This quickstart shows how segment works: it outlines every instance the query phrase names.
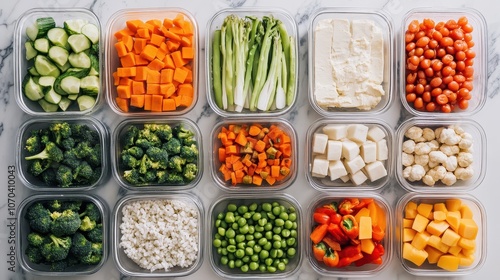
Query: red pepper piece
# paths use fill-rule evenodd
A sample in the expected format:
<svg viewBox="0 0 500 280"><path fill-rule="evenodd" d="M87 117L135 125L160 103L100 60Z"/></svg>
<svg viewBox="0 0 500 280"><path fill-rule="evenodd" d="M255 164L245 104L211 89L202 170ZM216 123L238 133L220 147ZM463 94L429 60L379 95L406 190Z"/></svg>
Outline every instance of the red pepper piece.
<svg viewBox="0 0 500 280"><path fill-rule="evenodd" d="M342 267L350 265L350 264L359 260L363 258L363 254L361 252L359 253L354 255L350 257L340 257L339 262L337 265L337 267ZM343 251L342 249L341 253ZM340 256L340 253L339 254Z"/></svg>
<svg viewBox="0 0 500 280"><path fill-rule="evenodd" d="M340 214L336 213L332 215L330 215L330 222L335 224L339 224L341 222L342 218L342 216Z"/></svg>
<svg viewBox="0 0 500 280"><path fill-rule="evenodd" d="M350 245L343 247L341 251L339 251L339 257L342 258L347 258L352 257L358 254L361 254L361 247L358 243L358 245Z"/></svg>
<svg viewBox="0 0 500 280"><path fill-rule="evenodd" d="M339 204L338 208L338 212L343 215L347 215L353 213L354 211L354 209L352 209L360 203L359 199L355 198L346 198Z"/></svg>
<svg viewBox="0 0 500 280"><path fill-rule="evenodd" d="M330 233L334 240L340 243L340 244L344 244L348 242L349 240L349 239L342 230L338 224L336 224L330 223L327 228L328 233Z"/></svg>
<svg viewBox="0 0 500 280"><path fill-rule="evenodd" d="M326 207L327 206L322 206L320 207L316 209L315 209L314 213L320 213L325 214L330 216L335 214L337 212L334 209Z"/></svg>
<svg viewBox="0 0 500 280"><path fill-rule="evenodd" d="M326 224L322 224L318 226L311 232L310 237L313 243L316 244L320 242L323 239L327 232L328 225Z"/></svg>
<svg viewBox="0 0 500 280"><path fill-rule="evenodd" d="M354 216L352 215L344 215L340 224L340 227L349 238L353 240L357 239L359 232L358 224Z"/></svg>
<svg viewBox="0 0 500 280"><path fill-rule="evenodd" d="M330 215L323 213L314 213L313 216L313 218L316 223L323 224L328 224L330 221Z"/></svg>
<svg viewBox="0 0 500 280"><path fill-rule="evenodd" d="M341 246L339 242L335 241L330 234L328 234L323 238L322 242L323 242L327 245L333 250L335 251L339 251L341 250Z"/></svg>
<svg viewBox="0 0 500 280"><path fill-rule="evenodd" d="M338 252L333 250L330 248L329 247L324 257L323 256L323 261L327 267L335 267L338 265L339 261L339 259Z"/></svg>
<svg viewBox="0 0 500 280"><path fill-rule="evenodd" d="M372 228L372 237L373 241L377 241L378 242L382 241L385 235L385 231L378 225L373 225Z"/></svg>
<svg viewBox="0 0 500 280"><path fill-rule="evenodd" d="M383 245L379 243L375 247L372 253L370 254L364 254L363 258L355 262L356 266L361 266L369 263L380 264L382 263L382 259L381 256L384 255L385 251Z"/></svg>
<svg viewBox="0 0 500 280"><path fill-rule="evenodd" d="M322 262L327 250L327 248L324 242L320 242L316 244L313 244L313 254L316 260Z"/></svg>
<svg viewBox="0 0 500 280"><path fill-rule="evenodd" d="M366 207L369 203L373 202L373 198L363 198L358 202L360 203L356 205L352 208L357 212L360 209Z"/></svg>

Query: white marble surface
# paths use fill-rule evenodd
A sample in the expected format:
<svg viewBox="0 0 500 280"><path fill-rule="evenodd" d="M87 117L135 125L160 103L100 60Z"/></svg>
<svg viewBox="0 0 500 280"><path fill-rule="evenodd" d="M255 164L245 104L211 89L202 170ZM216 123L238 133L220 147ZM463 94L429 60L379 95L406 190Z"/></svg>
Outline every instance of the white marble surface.
<svg viewBox="0 0 500 280"><path fill-rule="evenodd" d="M300 48L300 66L299 95L296 107L284 117L294 125L299 136L299 147L305 145L307 127L320 117L307 102L307 32L310 16L317 8L324 7L355 6L370 9L382 9L392 17L395 30L398 30L402 15L411 8L419 6L432 7L438 3L446 7L472 7L480 11L486 19L488 26L488 81L487 101L483 109L471 118L481 124L487 135L488 169L483 183L471 193L481 201L487 211L487 258L481 270L474 274L460 279L497 279L497 265L500 260L500 221L496 215L500 192L498 188L495 174L500 163L500 130L498 130L498 113L497 109L500 104L497 94L500 89L500 72L497 68L500 62L499 21L498 13L500 2L493 0L480 0L470 1L456 0L411 2L404 0L343 1L297 0L270 1L260 0L194 0L190 1L154 0L146 1L134 0L108 1L100 0L1 0L0 5L0 154L2 158L0 162L0 262L0 279L43 279L24 274L17 264L15 273L8 270L8 239L7 174L8 166L15 164L15 136L20 124L30 118L20 110L15 101L13 82L13 34L15 23L20 15L31 8L38 7L83 7L91 9L99 18L103 27L114 12L124 8L163 7L180 7L188 10L196 17L200 30L200 42L204 43L206 25L212 15L223 8L246 6L279 7L289 12L298 24ZM185 116L198 123L206 140L212 127L220 118L209 108L205 95L204 60L200 64L200 97L195 108ZM294 184L285 191L294 196L305 209L312 197L317 194L307 182L305 176L305 151L300 156L299 174ZM211 202L220 194L220 190L213 184L208 166L202 180L194 190L203 201L205 209L209 208ZM395 253L390 265L375 279L418 279L403 270ZM98 188L97 194L106 199L111 209L119 197L124 193L111 177L107 184ZM404 119L408 117L400 104L399 98L395 98L391 107L387 112L380 116L394 128ZM110 256L102 269L91 277L95 279L122 279ZM208 258L204 259L201 269L185 279L218 279L212 270ZM112 130L121 119L106 106L95 117L100 119ZM394 183L384 188L382 194L394 205L398 197L403 193L398 185ZM292 279L316 279L321 278L314 274L307 260L304 259L301 269ZM17 205L31 193L17 180L15 192L15 200ZM205 156L205 166L209 165L209 157ZM205 150L211 149L205 143ZM204 49L200 53L204 58Z"/></svg>

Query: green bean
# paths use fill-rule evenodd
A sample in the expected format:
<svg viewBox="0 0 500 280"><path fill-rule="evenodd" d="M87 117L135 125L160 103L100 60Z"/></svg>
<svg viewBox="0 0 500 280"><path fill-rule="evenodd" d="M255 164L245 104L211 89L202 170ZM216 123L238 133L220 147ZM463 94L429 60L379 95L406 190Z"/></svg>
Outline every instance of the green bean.
<svg viewBox="0 0 500 280"><path fill-rule="evenodd" d="M233 212L237 211L237 207L238 208L236 204L232 203L231 203L227 205L227 209L229 212Z"/></svg>

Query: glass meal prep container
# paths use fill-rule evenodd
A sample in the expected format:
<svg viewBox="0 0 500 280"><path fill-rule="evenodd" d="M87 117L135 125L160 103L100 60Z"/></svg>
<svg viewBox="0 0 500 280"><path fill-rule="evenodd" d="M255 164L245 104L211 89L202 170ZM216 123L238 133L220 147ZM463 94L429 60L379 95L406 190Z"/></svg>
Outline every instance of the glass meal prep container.
<svg viewBox="0 0 500 280"><path fill-rule="evenodd" d="M470 195L446 193L437 194L409 193L400 198L396 207L396 249L398 257L404 269L411 274L418 276L441 276L454 277L467 275L479 271L486 258L486 241L487 235L486 223L487 219L484 207L476 198Z"/></svg>
<svg viewBox="0 0 500 280"><path fill-rule="evenodd" d="M224 9L216 13L209 21L207 27L207 33L205 45L206 55L205 59L206 73L207 99L210 106L217 114L226 117L239 117L243 116L252 117L263 117L278 116L289 112L296 102L298 93L298 73L299 68L298 43L298 34L296 22L290 14L283 10L275 8L250 8ZM225 105L223 101L218 102L215 95L213 73L213 49L214 34L216 30L220 30L226 18L233 14L242 19L253 17L261 19L264 17L272 17L282 22L283 26L289 36L294 38L289 40L291 53L289 56L294 59L295 63L289 63L292 68L287 71L289 76L294 73L294 77L287 78L289 90L284 89L286 95L292 97L287 97L287 101L284 107L280 109L275 108L275 101L269 110L250 109L253 103L247 104L241 100L243 108L239 111L235 110L236 105L240 103L236 96L238 89L234 89L235 100L233 105L228 101L228 108L220 107ZM252 93L251 89L246 96L249 100ZM276 28L277 32L281 34L280 28ZM226 78L221 74L221 80ZM223 97L225 91L221 89ZM260 96L257 92L254 96ZM263 81L267 80L264 75ZM222 67L222 73L224 72L224 67ZM274 49L271 47L270 52Z"/></svg>
<svg viewBox="0 0 500 280"><path fill-rule="evenodd" d="M98 120L88 116L84 116L76 118L71 116L62 116L58 117L47 117L27 120L20 128L17 135L17 140L16 165L19 172L19 176L24 185L33 190L37 191L60 192L86 191L91 190L96 188L108 178L108 172L109 166L107 148L109 144L109 138L107 128ZM59 167L56 168L55 162L51 163L50 159L44 160L33 159L26 161L26 157L42 152L47 146L43 144L43 135L38 135L40 148L36 152L29 153L27 149L28 143L28 139L32 138L33 133L43 130L49 131L49 127L54 124L65 123L69 124L70 130L74 126L79 127L84 126L97 133L94 135L79 135L80 131L72 131L68 139L73 139L73 148L66 150L64 142L65 139L61 138L61 142L57 144L57 137L50 131L48 135L50 140L59 149L63 159L58 163ZM77 170L84 161L90 164L94 173L100 171L100 174L92 175L92 178L81 181L77 178L72 180L70 187L61 187L59 182L44 181L43 173L53 169L55 173L62 165L71 169L72 176L77 176ZM85 149L80 152L84 153L81 157L77 155L76 162L70 163L73 154L80 153L78 143L90 143L89 149L98 149L88 154ZM35 162L40 162L44 171L38 176L34 176L30 169ZM93 138L98 135L98 139ZM77 165L72 168L72 164Z"/></svg>
<svg viewBox="0 0 500 280"><path fill-rule="evenodd" d="M400 185L408 191L431 193L465 192L473 190L480 185L485 176L487 159L486 146L486 134L482 127L475 121L455 118L443 119L411 118L400 125L396 133L396 177Z"/></svg>
<svg viewBox="0 0 500 280"><path fill-rule="evenodd" d="M109 210L107 204L100 198L96 196L82 193L50 194L45 193L33 195L28 197L20 204L17 216L17 220L19 224L16 234L18 244L17 251L21 268L28 273L41 276L59 276L63 277L80 276L87 276L99 271L106 262L108 257L108 252L110 249L108 234L109 226ZM95 264L85 264L81 263L67 266L63 271L53 271L50 264L41 263L37 264L30 261L27 254L27 250L29 243L27 238L30 232L36 232L31 230L27 214L29 208L37 203L48 203L55 200L59 201L61 207L65 207L65 203L70 204L75 201L82 201L79 213L83 213L86 208L83 208L85 203L93 203L97 208L100 213L102 228L102 256L99 262ZM78 230L77 232L83 233L86 238L91 242L89 235L90 231L85 232ZM71 257L69 255L66 260ZM49 206L56 206L51 204Z"/></svg>
<svg viewBox="0 0 500 280"><path fill-rule="evenodd" d="M16 60L14 64L14 83L16 100L21 109L28 114L35 116L72 115L84 115L96 111L100 106L104 97L103 76L104 65L101 45L104 37L102 34L100 21L92 11L82 8L37 8L26 11L17 21L14 36L14 56ZM28 37L27 32L33 32L33 28L37 23L37 19L42 19L39 32L43 32L47 26L56 27L59 32L68 29L60 38L58 33L48 34L47 39L39 34ZM67 75L76 76L80 79L85 78L84 85L69 84L65 88L62 82ZM72 44L78 47L74 52L67 40L72 43L70 32L74 32L78 42ZM79 48L86 48L90 50L88 55L75 55ZM43 25L43 18L52 17L56 26L48 24ZM25 93L25 85L33 95L37 101L30 100ZM85 23L92 25L91 32L81 31ZM52 56L61 63L66 62L63 66L59 66L49 60ZM71 71L80 69L79 74L69 75L68 67ZM91 34L92 39L78 38L84 34ZM69 20L76 21L64 27L64 23ZM58 84L62 85L57 89L53 88ZM76 66L85 66L85 68L76 68ZM87 41L88 45L84 45L83 41ZM38 79L43 77L42 82Z"/></svg>
<svg viewBox="0 0 500 280"><path fill-rule="evenodd" d="M420 24L425 19L431 19L436 25L440 22L446 23L450 20L454 20L456 25L461 17L466 17L469 25L473 28L471 33L473 44L469 49L475 52L475 56L471 57L473 62L472 90L470 90L470 100L468 100L468 108L460 110L458 102L455 104L455 108L451 111L452 116L469 116L479 112L485 103L487 91L487 49L488 43L486 23L484 17L479 11L469 8L442 8L434 7L432 8L416 8L406 13L402 20L398 38L398 53L400 64L400 70L399 77L401 84L399 89L400 93L400 98L403 105L412 115L420 117L442 117L447 116L440 111L417 110L414 106L407 101L406 92L406 83L409 73L402 69L407 69L406 65L408 60L405 39L405 35L411 22L417 20ZM447 53L452 55L455 65L447 64L442 65L437 68L432 64L431 68L442 73L446 66L450 66L455 74L465 73L465 71L460 71L458 63L461 59L456 57L458 48L454 52L447 51ZM460 92L451 88L455 94L451 97L447 93L449 105L453 103L456 95L461 96ZM458 75L454 77L461 89L464 87L461 80L456 78ZM432 39L439 40L440 38L433 35ZM445 87L441 86L440 89L447 89L449 84ZM450 34L449 36L457 39L454 34ZM431 90L431 96L437 95L438 93L434 94ZM467 43L468 37L463 40ZM428 84L430 85L430 79L427 79ZM430 57L432 62L434 56ZM467 61L464 65L469 65ZM442 78L446 77L443 73ZM444 78L441 82L445 83ZM469 79L465 80L470 83Z"/></svg>
<svg viewBox="0 0 500 280"><path fill-rule="evenodd" d="M123 274L130 277L180 277L190 275L199 269L203 261L204 219L204 211L202 203L196 195L191 193L164 194L160 193L153 193L149 194L142 194L128 195L120 199L114 207L111 229L112 231L111 236L113 252L113 257L119 271ZM195 256L183 256L185 261L183 264L179 259L174 266L167 269L159 268L152 270L142 268L129 257L125 251L133 241L130 239L132 232L137 231L137 238L149 238L144 235L149 235L150 240L156 239L156 242L162 238L172 246L181 246L173 244L180 238L190 234L186 232L184 236L175 226L187 226L191 227L196 223L196 228L193 232L194 236L188 236L189 240L184 240L186 246L196 246L196 250L192 253ZM186 224L178 223L169 223L165 221L156 223L152 223L144 220L135 220L134 216L124 220L124 211L128 206L135 207L139 207L136 212L138 216L143 217L157 215L156 219L169 218L165 215L175 215L179 219L183 218L188 219L196 219L196 222L190 221L186 221ZM153 203L164 203L162 204L156 204L148 209L134 204L139 203L148 203L148 201L153 201ZM124 223L129 223L125 230L128 237L127 241L124 241L124 233L121 229ZM147 233L141 234L139 233L149 227L149 232L154 232L154 237ZM166 229L158 228L160 224L167 225L171 227ZM133 250L129 248L130 253L139 253L140 249ZM179 203L188 207L181 210ZM188 263L187 257L195 257ZM162 247L162 250L166 250L170 251L172 249ZM159 211L164 211L164 214L158 215ZM131 225L135 222L138 223L140 221L142 224ZM126 248L121 242L127 242ZM180 256L171 255L172 258ZM133 209L128 209L128 211L133 211Z"/></svg>
<svg viewBox="0 0 500 280"><path fill-rule="evenodd" d="M275 194L266 196L250 194L235 194L231 195L225 194L211 205L207 218L207 232L208 252L212 269L221 277L231 279L276 279L289 278L300 269L303 247L302 243L303 225L303 215L299 203L292 197L285 194ZM239 264L237 258L242 252L243 254Z"/></svg>
<svg viewBox="0 0 500 280"><path fill-rule="evenodd" d="M309 102L316 112L326 117L364 116L382 113L389 108L393 98L396 80L394 70L395 61L394 32L391 19L381 11L371 11L356 9L320 9L312 17L309 29L309 54L308 58L309 86ZM323 44L331 44L333 36L338 37L334 42L343 42L337 46L329 46ZM365 58L358 55L362 53L370 53ZM346 66L332 68L332 64ZM328 53L330 49L336 50L336 53ZM356 92L368 92L368 94L361 94ZM356 90L357 85L364 87ZM349 57L349 63L345 60ZM320 35L316 39L316 34ZM337 77L338 81L333 80Z"/></svg>
<svg viewBox="0 0 500 280"><path fill-rule="evenodd" d="M315 271L326 277L365 277L374 276L382 272L391 263L393 252L392 244L393 244L392 226L393 220L391 206L382 196L376 193L365 192L361 193L349 191L350 192L339 194L323 193L316 195L310 203L307 212L306 224L307 224L305 235L307 239L304 244L308 259ZM319 244L324 244L327 251L332 246L340 246L344 250L352 250L352 244L338 244L347 233L338 235L335 231L342 228L330 226L335 223L344 223L334 221L335 214L340 215L338 219L344 217L347 221L353 214L357 222L353 225L360 234L363 226L359 220L364 217L363 225L368 219L372 227L371 238L367 235L354 237L360 242L360 252L363 257L353 262L340 260L344 257L356 259L355 255L343 255L342 250L338 250L336 255L338 262L334 267L328 266L325 261L319 261L313 251L315 245L310 237L316 228L321 226L323 221L328 226L326 235ZM326 214L328 221L323 220L315 215ZM330 214L327 209L336 209ZM352 210L352 214L347 213Z"/></svg>
<svg viewBox="0 0 500 280"><path fill-rule="evenodd" d="M199 83L198 79L199 51L199 33L196 20L192 14L181 8L162 7L158 8L125 9L119 11L112 15L107 24L107 32L108 36L105 50L106 58L107 90L106 99L111 108L115 113L126 116L169 116L182 115L190 111L197 104ZM121 50L127 53L118 52L118 44L125 42ZM145 98L135 98L134 94ZM125 74L120 74L123 69ZM149 30L143 32L139 30Z"/></svg>

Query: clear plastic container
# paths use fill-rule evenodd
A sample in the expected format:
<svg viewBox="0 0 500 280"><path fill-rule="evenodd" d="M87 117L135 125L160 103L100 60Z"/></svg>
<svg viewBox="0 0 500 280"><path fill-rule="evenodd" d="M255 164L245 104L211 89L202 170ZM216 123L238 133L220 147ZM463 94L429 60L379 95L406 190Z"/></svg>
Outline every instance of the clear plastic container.
<svg viewBox="0 0 500 280"><path fill-rule="evenodd" d="M243 192L248 191L252 192L273 191L283 190L292 184L295 180L297 175L298 157L298 139L295 130L289 122L283 119L276 118L266 119L250 118L243 121L238 119L225 119L217 124L216 124L211 133L211 140L210 147L212 147L211 164L211 169L212 177L215 182L222 190L236 192ZM291 141L291 155L289 158L291 159L290 172L280 181L276 180L276 182L272 185L264 179L262 181L262 185L258 186L252 183L247 184L241 183L233 185L231 180L224 180L224 174L219 170L221 166L218 153L220 147L224 147L221 141L218 137L223 128L228 129L229 125L241 126L245 125L249 127L253 124L257 124L263 127L269 128L271 125L275 125L289 136ZM253 148L250 148L247 153L251 155L255 152ZM242 159L244 155L242 152L241 157Z"/></svg>
<svg viewBox="0 0 500 280"><path fill-rule="evenodd" d="M107 204L100 198L96 196L82 193L50 194L45 193L30 196L23 200L18 209L17 220L18 225L16 234L17 246L17 254L21 268L26 272L31 274L43 276L60 276L65 278L75 276L84 276L93 274L100 270L107 260L110 246L108 236L109 224L109 210ZM91 202L95 204L101 213L103 234L103 252L101 261L95 265L88 265L80 264L68 267L64 271L56 272L50 270L50 265L46 264L37 264L30 262L25 253L28 246L27 236L31 231L26 215L28 208L35 203L50 201L52 200L58 200L62 202L70 200L80 200L83 202Z"/></svg>
<svg viewBox="0 0 500 280"><path fill-rule="evenodd" d="M182 118L171 118L167 119L149 118L135 118L133 119L125 120L117 125L113 132L112 139L114 146L111 150L112 172L114 177L119 182L121 186L130 191L183 191L195 187L201 179L204 170L203 163L203 144L201 132L195 123L188 119ZM161 183L163 184L153 183L147 183L136 185L128 182L123 175L126 170L130 169L122 165L121 153L124 147L123 138L130 126L135 126L140 129L144 129L144 124L168 124L173 128L180 125L193 132L196 141L199 154L196 163L198 170L195 178L191 181L187 183L175 184ZM166 141L161 142L166 143Z"/></svg>
<svg viewBox="0 0 500 280"><path fill-rule="evenodd" d="M79 117L77 118L69 116L61 116L50 118L46 117L42 118L31 119L25 122L19 129L16 139L18 148L16 152L16 164L19 176L24 185L33 190L39 191L58 192L88 191L96 188L108 178L108 171L109 167L108 159L109 155L106 150L109 145L109 138L107 129L99 120L86 116ZM24 149L26 141L31 135L31 131L49 128L50 124L55 123L60 123L62 122L66 122L70 124L77 124L86 125L91 129L98 132L99 136L99 140L101 157L101 175L97 181L90 185L77 185L66 188L54 186L49 186L42 181L41 179L34 176L28 172L29 166L29 161L24 159L29 153Z"/></svg>
<svg viewBox="0 0 500 280"><path fill-rule="evenodd" d="M204 211L202 203L196 195L186 193L170 194L153 193L149 194L142 194L128 195L120 199L116 204L113 211L113 217L111 220L111 234L113 257L118 270L124 275L130 277L178 277L190 275L199 269L203 261L203 251L204 245L203 240L204 228ZM127 256L120 244L123 235L120 229L120 227L123 222L123 215L122 210L126 205L142 201L151 201L149 200L160 201L179 201L191 206L197 211L197 232L198 236L197 243L197 256L195 261L190 265L186 267L175 266L168 270L163 269L152 271L142 268ZM141 211L146 211L149 209L141 209Z"/></svg>
<svg viewBox="0 0 500 280"><path fill-rule="evenodd" d="M395 230L397 247L395 249L402 266L408 273L418 276L437 276L458 277L471 274L478 271L484 263L486 259L486 254L487 230L486 225L487 219L484 207L476 198L470 195L462 194L457 195L452 193L438 194L409 193L400 198L396 207L396 232ZM420 267L412 262L403 258L403 247L405 208L411 201L417 204L424 203L429 204L446 203L450 199L459 199L462 205L468 206L472 213L472 218L478 226L478 231L475 240L475 248L472 254L473 260L469 266L459 266L458 270L452 271L442 269L435 264L431 264L426 260ZM463 255L464 251L458 253Z"/></svg>
<svg viewBox="0 0 500 280"><path fill-rule="evenodd" d="M200 49L198 41L199 33L197 23L195 18L189 11L175 7L160 7L158 8L144 8L126 9L120 10L113 14L108 21L107 26L107 37L105 49L106 61L105 67L106 75L106 87L107 91L106 96L107 101L110 107L115 113L126 116L169 116L182 115L188 113L196 105L198 98L199 80L198 82L199 68L198 69ZM117 96L117 87L114 85L113 74L121 64L115 48L115 43L118 42L114 34L118 31L127 27L126 22L129 20L141 20L145 22L151 20L159 20L163 23L165 18L173 19L179 14L184 16L184 19L190 21L193 27L192 46L195 49L194 58L191 63L192 69L192 84L194 93L192 103L188 106L180 106L177 110L158 112L143 110L143 108L137 108L130 106L130 110L126 112L119 107L115 99Z"/></svg>
<svg viewBox="0 0 500 280"><path fill-rule="evenodd" d="M451 114L453 116L469 116L478 112L484 106L487 96L487 67L488 63L487 59L488 51L487 52L488 43L486 22L482 14L478 11L470 7L464 8L449 8L430 7L426 8L416 8L408 12L403 18L397 42L399 61L399 69L401 69L399 76L400 83L399 91L400 98L403 105L411 114L420 117L443 117L443 113L439 111L435 112L429 112L416 110L406 99L406 71L403 71L406 67L405 33L412 19L421 22L426 18L432 19L436 24L441 21L445 22L452 19L456 21L462 16L466 16L469 23L473 26L472 39L475 44L472 48L476 54L474 61L473 89L471 93L472 98L469 102L468 108L464 110L459 109L457 105L455 109Z"/></svg>
<svg viewBox="0 0 500 280"><path fill-rule="evenodd" d="M394 33L392 21L390 17L381 11L369 11L365 9L343 8L330 8L318 10L311 18L309 29L309 52L308 56L309 90L309 101L314 110L326 117L366 116L370 115L379 114L385 111L389 108L393 98L396 81L394 72L396 60L396 53L393 41ZM317 101L315 92L316 88L315 82L317 77L327 70L316 69L322 65L316 65L316 50L315 30L320 22L327 19L346 20L360 20L373 22L374 26L378 27L382 33L383 45L383 57L381 63L383 63L383 79L381 85L384 92L379 102L367 108L360 109L355 107L333 107L321 106ZM328 48L321 48L326 52Z"/></svg>
<svg viewBox="0 0 500 280"><path fill-rule="evenodd" d="M246 194L236 194L229 195L227 194L222 196L211 205L210 210L207 216L207 237L206 241L208 245L208 252L212 268L219 277L226 279L288 279L294 274L299 271L301 265L303 248L302 241L303 229L303 219L301 207L297 201L289 195L285 194L260 195ZM234 204L238 206L244 205L248 207L250 213L252 212L250 205L254 203L260 206L264 203L274 203L275 201L286 208L292 207L295 209L297 226L296 230L298 235L295 239L296 245L295 250L296 252L294 256L290 258L288 263L283 271L277 270L273 273L267 271L263 272L258 269L244 272L239 268L231 268L227 265L221 264L221 257L212 243L218 230L215 224L217 217L220 213L226 212L229 204ZM258 233L257 228L254 233ZM247 235L255 236L256 235L248 234Z"/></svg>
<svg viewBox="0 0 500 280"><path fill-rule="evenodd" d="M392 234L393 228L393 218L390 204L379 194L367 192L362 193L349 191L341 194L331 194L323 193L316 195L309 205L307 212L306 222L308 231L303 234L308 237L304 244L307 257L313 268L316 272L326 277L372 277L383 271L391 263L393 252L392 243L393 245L393 238ZM322 262L317 261L314 256L312 249L313 244L309 236L314 228L318 225L313 219L313 215L317 208L334 202L338 204L347 198L356 198L361 201L364 199L372 199L382 212L374 216L378 217L377 226L381 220L386 224L380 228L386 233L380 243L384 248L384 252L381 264L376 264L370 263L359 266L354 264L340 268L328 267Z"/></svg>
<svg viewBox="0 0 500 280"><path fill-rule="evenodd" d="M307 157L306 172L306 177L313 187L319 190L328 191L346 191L346 188L356 188L356 190L376 190L381 188L389 182L393 175L394 162L395 160L393 150L393 133L388 124L380 120L374 119L362 119L364 118L353 121L328 119L323 119L319 120L310 126L307 133L306 152ZM332 181L329 172L326 176L314 175L314 161L317 156L322 157L321 153L314 152L315 134L322 134L328 136L328 141L333 141L341 146L343 151L344 142L348 138L345 134L349 126L362 126L367 127L368 131L373 130L370 135L376 131L385 136L372 136L375 138L367 138L363 143L367 144L366 148L361 149L361 142L350 141L360 147L357 151L362 160L360 172L359 170L353 173L362 172L365 176L360 174L352 176L351 172L348 172L346 163L349 162L343 152L339 155L342 161L348 174L339 178L335 175ZM372 153L366 152L374 149L382 151L385 146L387 149L387 157L380 157L379 159L376 151L375 158L371 157ZM375 162L381 162L387 174L384 176L376 176L377 172L380 168L371 168L379 165ZM345 131L330 136L322 129L328 126L327 131L332 131L328 128L334 127L340 131ZM328 146L326 142L325 155L329 165L339 161L337 160L328 160L327 156L328 150ZM354 159L350 159L353 167L359 166ZM369 165L371 178L366 170ZM333 169L340 173L342 170ZM360 178L366 178L364 181ZM370 178L375 179L372 182ZM341 153L340 149L337 153Z"/></svg>
<svg viewBox="0 0 500 280"><path fill-rule="evenodd" d="M25 112L33 116L74 115L81 115L88 114L95 111L100 107L104 95L103 76L99 74L99 81L100 89L95 102L94 106L86 110L80 111L77 101L73 101L66 111L61 111L60 109L56 112L45 112L38 103L29 99L24 95L22 86L23 80L28 71L29 67L33 65L32 61L28 62L25 57L26 53L25 43L29 40L26 34L26 28L34 24L38 18L47 17L53 17L57 27L63 27L64 21L71 19L83 19L98 26L100 32L99 37L100 45L104 36L102 35L100 22L96 15L88 9L82 8L36 8L27 11L17 21L14 34L14 57L16 61L14 63L14 83L16 100L21 109ZM104 69L103 58L103 52L99 52L99 73L103 73ZM99 49L104 50L101 44Z"/></svg>
<svg viewBox="0 0 500 280"><path fill-rule="evenodd" d="M293 107L297 99L298 92L299 68L299 63L300 59L298 49L298 32L296 23L293 17L284 10L280 9L265 7L258 7L250 8L249 7L234 9L224 9L216 13L209 21L207 27L205 51L206 87L207 99L210 106L217 114L226 117L239 117L243 116L250 117L265 117L282 115L290 111ZM295 52L295 70L296 76L294 82L294 99L290 104L279 110L278 109L266 111L253 111L245 108L240 112L232 111L221 108L216 103L214 94L212 74L212 69L213 35L216 30L220 30L225 18L230 15L235 15L239 17L253 16L259 18L266 16L272 16L282 22L285 26L288 36L294 37L293 44Z"/></svg>
<svg viewBox="0 0 500 280"><path fill-rule="evenodd" d="M396 164L395 162L396 176L399 184L409 191L417 192L442 193L446 193L451 191L466 192L471 191L481 184L486 174L486 168L487 156L486 149L487 145L486 140L486 134L480 124L472 120L452 118L450 119L443 119L411 118L400 125L397 130L395 143L396 149ZM473 158L471 166L473 170L473 174L471 178L466 180L457 180L452 186L447 186L439 181L432 187L424 184L422 180L411 182L404 177L403 172L404 167L402 158L403 150L403 142L408 139L404 133L414 126L421 128L429 128L434 129L442 127L458 126L471 135L472 145L470 152ZM458 156L456 153L457 161L458 163ZM466 151L461 148L460 151Z"/></svg>

